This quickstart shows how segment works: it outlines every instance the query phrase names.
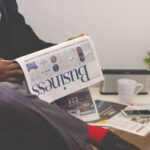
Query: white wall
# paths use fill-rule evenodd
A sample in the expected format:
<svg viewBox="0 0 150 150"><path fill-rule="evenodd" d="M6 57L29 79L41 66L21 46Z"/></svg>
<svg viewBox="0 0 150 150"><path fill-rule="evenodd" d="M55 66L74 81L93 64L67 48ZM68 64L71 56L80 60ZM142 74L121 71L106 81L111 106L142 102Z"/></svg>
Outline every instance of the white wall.
<svg viewBox="0 0 150 150"><path fill-rule="evenodd" d="M40 37L47 41L50 41L58 43L65 40L72 35L76 35L82 32L89 34L92 38L95 44L100 60L101 64L103 68L146 68L143 62L143 58L148 50L150 52L150 0L18 0L19 10L25 17L28 24L29 23Z"/></svg>

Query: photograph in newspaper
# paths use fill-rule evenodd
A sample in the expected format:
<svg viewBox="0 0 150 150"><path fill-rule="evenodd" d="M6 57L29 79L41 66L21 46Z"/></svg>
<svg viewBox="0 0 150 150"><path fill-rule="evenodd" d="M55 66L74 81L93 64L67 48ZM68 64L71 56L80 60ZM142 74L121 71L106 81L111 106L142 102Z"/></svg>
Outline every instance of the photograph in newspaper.
<svg viewBox="0 0 150 150"><path fill-rule="evenodd" d="M103 76L100 64L98 60L95 48L93 43L89 36L83 36L78 38L62 43L52 47L44 49L16 59L16 60L20 65L25 75L28 87L31 94L37 95L39 98L48 102L52 102L60 98L90 86L103 80Z"/></svg>
<svg viewBox="0 0 150 150"><path fill-rule="evenodd" d="M56 101L55 102L55 103L60 110L65 111L66 111L72 115L86 122L95 120L99 119L99 116L97 111L96 106L92 99L90 92L88 88L86 88L79 91L64 97Z"/></svg>
<svg viewBox="0 0 150 150"><path fill-rule="evenodd" d="M146 116L148 117L140 116L136 117L136 116L129 117L125 117L122 113L120 113L110 119L107 123L109 127L110 126L121 130L128 132L141 136L145 136L150 133L150 117Z"/></svg>
<svg viewBox="0 0 150 150"><path fill-rule="evenodd" d="M150 126L150 116L135 116L131 118L131 122L132 121L142 124L146 124Z"/></svg>
<svg viewBox="0 0 150 150"><path fill-rule="evenodd" d="M120 112L121 110L126 108L128 106L126 105L125 105L118 103L111 102L103 100L95 100L96 105L100 118L96 123L104 125L108 122L108 120Z"/></svg>
<svg viewBox="0 0 150 150"><path fill-rule="evenodd" d="M135 116L131 119L136 122L145 124L149 126L150 128L150 115L148 116ZM132 109L144 110L146 109L150 110L150 105L148 104L137 104L139 105L134 105ZM130 107L127 109L131 109Z"/></svg>

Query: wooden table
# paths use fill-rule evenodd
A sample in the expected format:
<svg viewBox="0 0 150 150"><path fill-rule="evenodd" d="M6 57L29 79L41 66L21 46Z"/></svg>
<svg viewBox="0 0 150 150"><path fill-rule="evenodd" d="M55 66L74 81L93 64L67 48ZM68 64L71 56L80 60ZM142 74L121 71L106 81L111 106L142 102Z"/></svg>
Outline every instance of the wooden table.
<svg viewBox="0 0 150 150"><path fill-rule="evenodd" d="M114 132L123 138L130 142L135 144L136 145L142 149L140 150L150 150L150 134L149 134L145 137L140 136L132 134L127 132L121 131L116 129L115 131L114 129ZM118 95L104 95L100 94L100 88L98 87L94 87L90 88L92 96L94 100L104 100L114 102L119 102ZM146 95L139 95L134 98L132 102L134 104L149 104L150 106L150 94Z"/></svg>

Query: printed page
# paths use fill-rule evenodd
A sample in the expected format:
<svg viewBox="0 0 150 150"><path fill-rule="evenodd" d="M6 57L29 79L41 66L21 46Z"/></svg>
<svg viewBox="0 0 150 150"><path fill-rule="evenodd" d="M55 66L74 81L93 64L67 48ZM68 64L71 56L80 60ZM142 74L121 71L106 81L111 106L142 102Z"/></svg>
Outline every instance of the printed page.
<svg viewBox="0 0 150 150"><path fill-rule="evenodd" d="M76 39L62 43L58 45L40 51L21 57L16 59L22 68L26 79L29 90L32 94L37 95L39 98L48 102L52 102L60 98L90 86L103 80L103 77L100 64L98 60L95 48L93 43L89 36L83 36Z"/></svg>
<svg viewBox="0 0 150 150"><path fill-rule="evenodd" d="M56 101L55 102L56 105L60 110L65 111L78 118L82 120L87 122L92 121L99 119L99 115L94 102L91 96L90 92L88 88L86 88L79 91L64 97Z"/></svg>
<svg viewBox="0 0 150 150"><path fill-rule="evenodd" d="M135 134L142 136L146 136L149 132L150 134L150 127L149 123L150 119L147 117L141 117L143 116L135 117L126 117L124 116L120 113L110 119L107 124L109 124L107 125L121 130L122 130Z"/></svg>
<svg viewBox="0 0 150 150"><path fill-rule="evenodd" d="M95 100L96 105L98 112L98 113L100 117L100 119L96 121L97 124L101 124L103 125L107 124L107 123L109 120L110 119L121 111L121 110L126 108L128 106L126 105L118 103L112 102L111 102L103 100Z"/></svg>

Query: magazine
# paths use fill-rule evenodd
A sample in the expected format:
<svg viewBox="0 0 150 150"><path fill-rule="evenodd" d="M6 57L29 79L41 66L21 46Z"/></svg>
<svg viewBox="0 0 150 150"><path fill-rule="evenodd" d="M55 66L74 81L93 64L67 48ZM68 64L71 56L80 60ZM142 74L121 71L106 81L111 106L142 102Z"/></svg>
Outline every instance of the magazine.
<svg viewBox="0 0 150 150"><path fill-rule="evenodd" d="M48 102L52 102L58 99L75 92L90 86L103 80L103 76L100 64L98 60L95 48L93 43L89 36L83 36L70 41L68 41L52 47L44 49L16 59L16 60L20 65L24 73L30 93L38 96L39 98Z"/></svg>
<svg viewBox="0 0 150 150"><path fill-rule="evenodd" d="M97 120L99 119L99 115L94 102L91 96L91 94L88 88L86 88L72 94L66 96L54 102L57 107L62 111L65 111L74 116L86 122L93 121L93 120Z"/></svg>
<svg viewBox="0 0 150 150"><path fill-rule="evenodd" d="M100 126L103 126L110 127L125 131L131 133L141 136L145 136L150 133L150 116L133 116L127 117L123 115L120 111L123 109L131 109L133 110L138 108L139 109L146 109L149 107L139 106L129 106L116 103L114 103L106 101L96 100L96 104L100 117L100 118L98 121L92 122L92 124Z"/></svg>

